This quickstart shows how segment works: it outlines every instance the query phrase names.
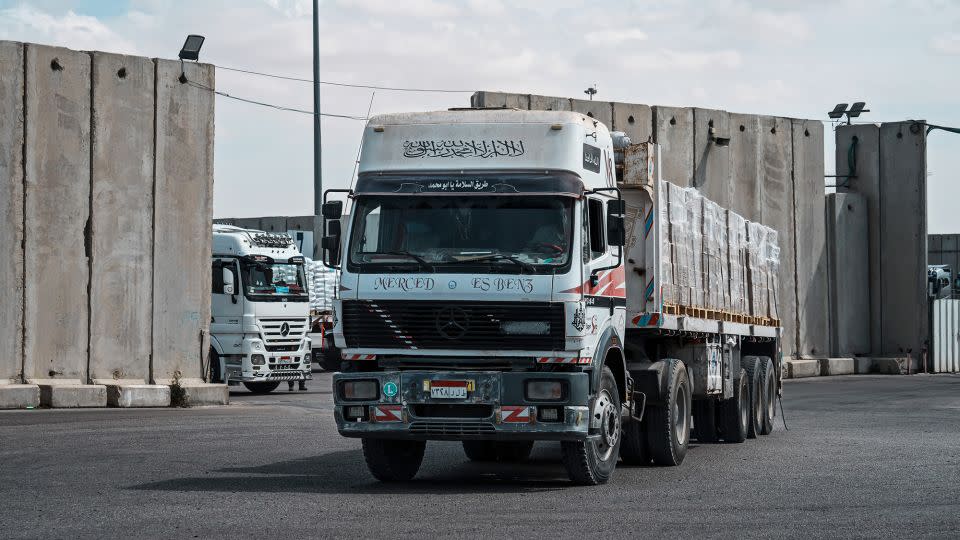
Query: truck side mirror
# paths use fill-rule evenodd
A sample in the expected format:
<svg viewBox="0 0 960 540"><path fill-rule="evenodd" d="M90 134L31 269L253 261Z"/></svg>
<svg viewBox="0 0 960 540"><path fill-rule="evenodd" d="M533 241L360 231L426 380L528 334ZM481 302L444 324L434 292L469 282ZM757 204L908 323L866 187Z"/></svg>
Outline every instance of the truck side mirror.
<svg viewBox="0 0 960 540"><path fill-rule="evenodd" d="M626 211L626 206L625 201L621 200L609 200L607 204L608 215L625 215Z"/></svg>
<svg viewBox="0 0 960 540"><path fill-rule="evenodd" d="M231 295L235 294L235 283L234 274L232 269L224 265L221 270L222 274L223 288L222 293Z"/></svg>
<svg viewBox="0 0 960 540"><path fill-rule="evenodd" d="M625 245L625 230L624 219L622 216L614 215L608 215L607 220L607 232L608 244L611 246L619 246L621 247Z"/></svg>
<svg viewBox="0 0 960 540"><path fill-rule="evenodd" d="M322 238L321 245L323 252L323 261L326 266L331 267L335 267L339 265L340 259L340 248L341 226L339 219L335 219L327 222L327 235Z"/></svg>
<svg viewBox="0 0 960 540"><path fill-rule="evenodd" d="M343 201L328 201L323 204L321 211L323 218L328 220L341 219L343 208Z"/></svg>

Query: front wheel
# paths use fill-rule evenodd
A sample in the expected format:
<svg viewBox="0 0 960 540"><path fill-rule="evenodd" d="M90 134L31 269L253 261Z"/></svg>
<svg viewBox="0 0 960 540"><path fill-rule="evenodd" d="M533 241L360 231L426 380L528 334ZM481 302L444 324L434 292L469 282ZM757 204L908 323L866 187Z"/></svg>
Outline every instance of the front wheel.
<svg viewBox="0 0 960 540"><path fill-rule="evenodd" d="M561 441L562 460L572 482L583 485L596 485L606 483L612 475L618 459L622 436L621 415L621 403L615 379L609 367L604 367L601 374L601 383L599 392L593 406L591 425L599 425L599 433L589 440L581 441Z"/></svg>
<svg viewBox="0 0 960 540"><path fill-rule="evenodd" d="M383 482L407 481L412 479L418 471L423 459L426 443L425 441L413 441L382 439L363 438L362 443L364 457L369 470L376 479Z"/></svg>
<svg viewBox="0 0 960 540"><path fill-rule="evenodd" d="M268 394L277 388L280 384L280 382L243 382L244 386L252 393L257 394Z"/></svg>

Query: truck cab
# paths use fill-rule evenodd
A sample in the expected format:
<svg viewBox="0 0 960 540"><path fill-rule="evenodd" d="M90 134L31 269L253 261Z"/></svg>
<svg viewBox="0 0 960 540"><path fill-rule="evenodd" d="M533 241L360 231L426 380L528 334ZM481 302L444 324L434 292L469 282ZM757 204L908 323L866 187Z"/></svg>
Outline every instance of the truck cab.
<svg viewBox="0 0 960 540"><path fill-rule="evenodd" d="M225 225L213 225L211 346L210 357L210 377L212 381L244 385L253 393L269 393L284 381L303 381L311 378L311 340L306 336L310 329L310 307L304 267L305 260L289 236Z"/></svg>

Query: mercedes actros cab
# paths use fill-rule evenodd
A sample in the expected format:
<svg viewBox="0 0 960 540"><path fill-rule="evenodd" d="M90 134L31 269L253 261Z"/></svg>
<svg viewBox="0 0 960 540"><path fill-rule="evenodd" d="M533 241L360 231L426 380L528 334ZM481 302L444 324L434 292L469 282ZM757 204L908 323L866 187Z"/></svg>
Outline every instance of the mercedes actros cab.
<svg viewBox="0 0 960 540"><path fill-rule="evenodd" d="M311 341L307 336L310 323L310 306L304 268L305 259L289 236L226 225L213 225L213 233L210 380L233 385L241 383L254 393L269 393L285 381L303 381L311 379Z"/></svg>
<svg viewBox="0 0 960 540"><path fill-rule="evenodd" d="M596 119L574 112L476 109L381 115L370 119L364 131L358 178L352 190L329 190L324 195L324 263L340 271L333 332L344 362L333 380L336 423L341 436L360 438L368 469L380 481L409 480L419 470L427 440L461 440L468 459L488 461L518 461L528 457L535 441L560 441L564 467L575 484L606 483L619 461L677 466L684 459L694 422L698 439L737 441L772 430L773 402L779 392L780 330L773 320L668 305L663 289L673 264L664 264L670 236L666 221L654 217L667 197L659 175L658 146L644 142L646 159L631 186L620 180L612 133ZM350 203L350 221L342 223L343 202L329 197L336 192Z"/></svg>

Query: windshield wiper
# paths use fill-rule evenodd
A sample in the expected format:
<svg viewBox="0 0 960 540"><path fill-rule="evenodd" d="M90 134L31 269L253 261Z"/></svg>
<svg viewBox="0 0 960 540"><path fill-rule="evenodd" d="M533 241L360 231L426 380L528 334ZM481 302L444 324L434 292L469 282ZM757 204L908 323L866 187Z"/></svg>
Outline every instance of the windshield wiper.
<svg viewBox="0 0 960 540"><path fill-rule="evenodd" d="M505 254L492 254L473 258L456 260L445 264L462 264L479 262L504 260L515 264L521 268L521 270L526 270L532 273L536 270L533 265L520 260L511 255Z"/></svg>
<svg viewBox="0 0 960 540"><path fill-rule="evenodd" d="M416 261L420 267L432 272L435 271L433 267L430 263L420 256L416 254L412 253L408 251L390 251L386 252L380 252L387 255L406 256Z"/></svg>

